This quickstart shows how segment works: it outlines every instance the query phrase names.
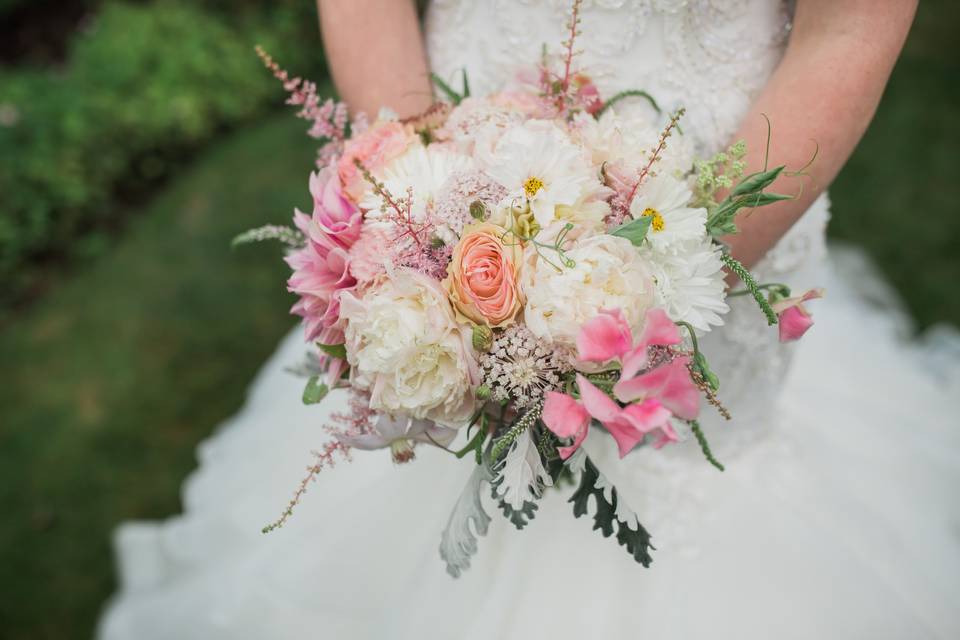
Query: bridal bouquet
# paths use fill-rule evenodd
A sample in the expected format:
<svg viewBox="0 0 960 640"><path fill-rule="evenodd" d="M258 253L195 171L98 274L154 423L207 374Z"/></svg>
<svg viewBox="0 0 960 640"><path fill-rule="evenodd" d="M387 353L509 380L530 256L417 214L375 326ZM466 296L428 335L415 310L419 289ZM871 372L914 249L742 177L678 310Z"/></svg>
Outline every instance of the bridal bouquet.
<svg viewBox="0 0 960 640"><path fill-rule="evenodd" d="M681 109L656 130L645 117L621 115L614 109L629 100L655 101L641 90L603 98L588 76L573 69L576 5L563 55L543 61L499 94L471 97L465 76L462 92L435 78L446 99L416 118L400 119L385 111L373 122L349 118L344 105L318 99L314 84L290 77L261 51L267 66L282 80L314 136L326 140L309 184L314 210L294 213L293 227L266 226L241 235L239 242L274 238L289 244L286 260L293 271L287 286L299 299L291 311L303 317L307 339L319 351L306 365L305 403L319 402L332 388L347 388L350 407L327 428L332 435L281 518L264 530L283 525L318 470L353 450L389 449L395 463L413 462L417 446L437 447L476 466L441 538L440 554L454 577L466 568L491 520L479 496L486 490L509 522L522 529L534 515L544 490L567 478L579 483L571 497L573 516L585 515L593 497L595 529L615 538L642 565L650 564L650 535L581 447L591 428L613 438L622 458L638 447L662 448L692 437L718 469L698 420L702 399L730 418L717 396L719 382L698 345L698 336L723 323L726 306L725 268L740 278L782 340L796 339L813 323L801 302L820 294L815 290L795 299L783 285L759 285L718 239L736 231L735 213L791 197L764 191L784 171L783 166L745 174L742 142L708 160L695 161L680 132Z"/></svg>

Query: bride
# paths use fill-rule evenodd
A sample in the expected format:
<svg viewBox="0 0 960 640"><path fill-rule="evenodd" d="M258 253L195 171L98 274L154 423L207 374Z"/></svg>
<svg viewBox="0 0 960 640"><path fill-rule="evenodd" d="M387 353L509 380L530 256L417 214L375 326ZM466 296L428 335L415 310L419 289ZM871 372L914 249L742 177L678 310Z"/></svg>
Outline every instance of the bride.
<svg viewBox="0 0 960 640"><path fill-rule="evenodd" d="M499 520L481 540L472 568L456 581L445 573L437 551L440 531L470 471L429 446L417 449L418 464L394 467L387 453L362 455L321 475L287 526L264 537L259 529L275 517L301 476L310 450L322 444L324 418L346 401L335 393L320 408L301 406L298 387L285 370L306 351L300 331L290 335L257 377L245 408L199 449L200 465L184 488L184 514L162 523L127 523L116 534L122 587L99 624L101 638L661 638L960 638L956 595L960 586L960 504L952 493L960 481L960 438L949 396L958 390L960 360L940 349L902 343L897 312L877 308L884 287L853 254L842 253L835 274L826 267L824 236L828 207L824 191L864 133L906 35L916 3L909 0L862 1L798 0L794 6L771 0L587 0L583 7L582 63L606 95L642 87L667 108L686 106L685 130L703 156L743 137L760 165L768 115L774 126L772 162L801 167L819 144L819 156L801 196L738 221L743 232L730 240L735 255L766 279L797 286L827 284L830 297L816 308L817 325L796 352L772 343L759 315L741 298L732 300L726 326L710 334L709 352L737 421L704 425L727 472L704 465L694 442L659 451L637 450L621 464L601 465L655 536L655 562L649 570L631 563L619 546L590 530L590 521L570 519L567 490L549 491L531 525L520 532ZM383 104L404 115L420 112L431 101L427 67L450 80L466 68L474 93L495 91L519 62L536 60L541 45L561 42L568 1L437 0L428 7L423 38L413 1L320 0L321 23L334 80L352 107L374 113ZM585 446L599 463L615 459L611 438L589 438Z"/></svg>

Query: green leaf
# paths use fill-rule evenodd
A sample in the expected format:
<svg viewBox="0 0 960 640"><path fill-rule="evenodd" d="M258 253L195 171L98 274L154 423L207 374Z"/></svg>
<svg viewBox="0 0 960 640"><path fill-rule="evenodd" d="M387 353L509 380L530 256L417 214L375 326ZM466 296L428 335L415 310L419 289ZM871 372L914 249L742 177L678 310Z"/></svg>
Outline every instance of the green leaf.
<svg viewBox="0 0 960 640"><path fill-rule="evenodd" d="M578 450L568 463L572 466L583 464L579 486L569 500L573 505L573 511L576 518L588 513L589 498L593 496L596 507L593 530L600 530L604 537L608 537L616 531L616 539L638 563L648 568L653 559L648 551L653 549L650 535L634 516L629 518L629 522L623 521L617 517L619 493L600 472L582 450ZM608 491L610 499L606 497Z"/></svg>
<svg viewBox="0 0 960 640"><path fill-rule="evenodd" d="M706 358L701 351L697 351L694 356L694 365L698 371L714 392L719 391L719 379L716 375L710 368Z"/></svg>
<svg viewBox="0 0 960 640"><path fill-rule="evenodd" d="M470 88L468 80L468 76L466 68L463 68L462 71L463 86L462 93L462 98L470 97Z"/></svg>
<svg viewBox="0 0 960 640"><path fill-rule="evenodd" d="M440 90L454 105L458 105L463 100L464 96L452 89L449 84L442 79L439 75L431 72L430 77L432 81Z"/></svg>
<svg viewBox="0 0 960 640"><path fill-rule="evenodd" d="M318 342L317 345L320 350L331 357L339 359L346 359L346 354L345 345L343 344L326 345Z"/></svg>
<svg viewBox="0 0 960 640"><path fill-rule="evenodd" d="M794 196L774 193L761 192L755 195L744 196L742 199L744 207L753 208L767 205L781 201L794 199Z"/></svg>
<svg viewBox="0 0 960 640"><path fill-rule="evenodd" d="M498 495L496 486L492 486L492 498L498 501L498 505L502 512L505 518L509 520L518 530L521 530L535 517L538 506L535 502L529 501L524 502L522 508L518 510L515 509Z"/></svg>
<svg viewBox="0 0 960 640"><path fill-rule="evenodd" d="M625 238L635 246L640 246L645 237L652 222L653 216L642 216L619 226L609 233L612 235Z"/></svg>
<svg viewBox="0 0 960 640"><path fill-rule="evenodd" d="M773 182L786 167L782 165L773 169L761 172L757 172L744 177L730 193L730 196L734 197L739 195L759 193Z"/></svg>
<svg viewBox="0 0 960 640"><path fill-rule="evenodd" d="M318 403L325 398L329 391L328 386L324 383L319 382L319 376L311 376L304 389L302 399L304 404L309 405Z"/></svg>

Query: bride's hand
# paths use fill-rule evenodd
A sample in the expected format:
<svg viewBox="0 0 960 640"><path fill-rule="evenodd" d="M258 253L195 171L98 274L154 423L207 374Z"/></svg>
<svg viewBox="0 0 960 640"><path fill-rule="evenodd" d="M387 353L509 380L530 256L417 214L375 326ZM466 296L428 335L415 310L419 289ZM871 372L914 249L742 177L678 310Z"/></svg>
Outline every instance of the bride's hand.
<svg viewBox="0 0 960 640"><path fill-rule="evenodd" d="M414 0L317 0L325 50L334 82L342 99L355 111L365 112L372 120L382 106L390 107L402 117L420 113L432 104L433 98L426 56Z"/></svg>
<svg viewBox="0 0 960 640"><path fill-rule="evenodd" d="M801 216L838 173L861 138L873 116L895 61L903 45L916 8L917 0L798 0L791 36L782 61L746 117L736 138L746 140L748 147L748 171L759 170L763 165L767 134L766 115L774 126L768 166L786 165L788 169L797 169L807 164L819 145L819 152L804 181L801 197L740 214L737 220L741 233L727 238L734 256L749 267L763 257ZM798 178L781 177L769 190L780 193L797 193L801 186Z"/></svg>

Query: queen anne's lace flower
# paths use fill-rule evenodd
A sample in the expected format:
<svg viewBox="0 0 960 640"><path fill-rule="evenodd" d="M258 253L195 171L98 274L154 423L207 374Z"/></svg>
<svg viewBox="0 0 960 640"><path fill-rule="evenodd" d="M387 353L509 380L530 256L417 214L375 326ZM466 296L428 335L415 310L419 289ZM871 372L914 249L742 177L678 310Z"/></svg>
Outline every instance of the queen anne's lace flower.
<svg viewBox="0 0 960 640"><path fill-rule="evenodd" d="M483 382L490 390L492 399L502 402L512 399L516 408L524 408L540 400L546 391L559 388L562 374L570 369L568 358L564 358L561 352L537 338L524 325L514 325L499 335L493 343L489 352L481 356L480 363Z"/></svg>

